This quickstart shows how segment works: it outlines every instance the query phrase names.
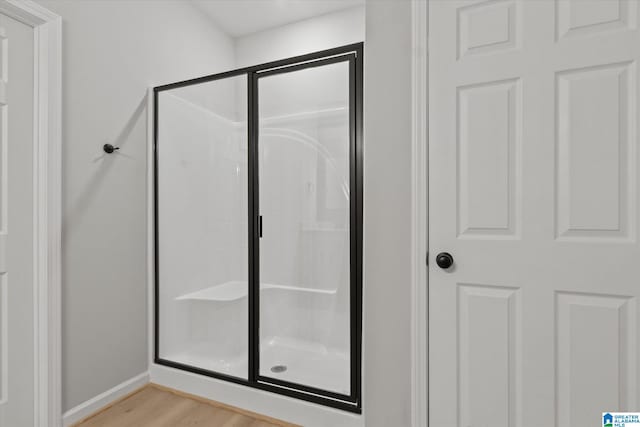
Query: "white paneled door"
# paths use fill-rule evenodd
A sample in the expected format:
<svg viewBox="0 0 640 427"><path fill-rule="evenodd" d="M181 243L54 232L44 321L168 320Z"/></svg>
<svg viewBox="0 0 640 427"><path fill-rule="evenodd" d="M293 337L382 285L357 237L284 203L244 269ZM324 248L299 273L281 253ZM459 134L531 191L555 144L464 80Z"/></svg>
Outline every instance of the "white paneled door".
<svg viewBox="0 0 640 427"><path fill-rule="evenodd" d="M638 149L638 78L640 54L639 1L633 0L535 0L449 1L434 0L429 2L429 138L430 302L429 337L430 425L434 427L600 427L602 411L639 411L639 323L640 275ZM454 264L445 269L449 260L442 252L450 253Z"/></svg>
<svg viewBox="0 0 640 427"><path fill-rule="evenodd" d="M34 184L33 180L34 148L34 32L32 27L0 14L0 427L24 427L34 425L34 244Z"/></svg>

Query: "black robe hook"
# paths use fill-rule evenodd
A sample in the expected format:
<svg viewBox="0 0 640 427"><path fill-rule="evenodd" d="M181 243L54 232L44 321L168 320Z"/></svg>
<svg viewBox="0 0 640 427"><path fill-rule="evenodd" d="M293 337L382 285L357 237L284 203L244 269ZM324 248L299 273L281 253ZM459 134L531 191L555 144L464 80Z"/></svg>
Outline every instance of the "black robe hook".
<svg viewBox="0 0 640 427"><path fill-rule="evenodd" d="M119 150L120 148L121 147L116 147L111 144L108 144L108 143L103 146L103 149L106 153L111 154L116 150Z"/></svg>

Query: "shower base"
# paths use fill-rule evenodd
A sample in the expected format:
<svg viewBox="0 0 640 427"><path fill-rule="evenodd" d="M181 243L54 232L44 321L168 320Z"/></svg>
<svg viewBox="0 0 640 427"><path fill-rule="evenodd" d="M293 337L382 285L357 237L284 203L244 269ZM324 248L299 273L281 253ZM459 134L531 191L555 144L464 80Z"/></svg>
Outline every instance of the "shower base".
<svg viewBox="0 0 640 427"><path fill-rule="evenodd" d="M273 337L264 341L260 348L260 376L272 378L348 395L350 383L350 367L348 352L333 350L317 344L306 341L280 337ZM246 356L228 359L223 359L216 355L217 349L216 343L196 343L182 352L169 354L164 358L171 361L216 372L241 378L247 378L248 366L248 360Z"/></svg>

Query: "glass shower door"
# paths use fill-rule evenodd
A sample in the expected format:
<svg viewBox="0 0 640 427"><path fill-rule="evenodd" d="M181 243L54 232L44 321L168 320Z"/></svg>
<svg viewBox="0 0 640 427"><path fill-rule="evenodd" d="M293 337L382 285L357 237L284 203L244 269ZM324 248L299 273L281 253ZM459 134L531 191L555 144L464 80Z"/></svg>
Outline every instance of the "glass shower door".
<svg viewBox="0 0 640 427"><path fill-rule="evenodd" d="M247 88L247 75L241 74L199 83L178 84L156 93L156 296L156 363L232 380L248 379L248 253Z"/></svg>
<svg viewBox="0 0 640 427"><path fill-rule="evenodd" d="M258 133L257 146L258 180L259 288L258 379L263 382L340 398L352 395L352 355L354 351L353 330L351 320L353 292L352 275L355 271L352 227L355 211L351 191L355 178L355 171L352 164L355 160L354 55L344 55L257 73L254 89L257 100Z"/></svg>

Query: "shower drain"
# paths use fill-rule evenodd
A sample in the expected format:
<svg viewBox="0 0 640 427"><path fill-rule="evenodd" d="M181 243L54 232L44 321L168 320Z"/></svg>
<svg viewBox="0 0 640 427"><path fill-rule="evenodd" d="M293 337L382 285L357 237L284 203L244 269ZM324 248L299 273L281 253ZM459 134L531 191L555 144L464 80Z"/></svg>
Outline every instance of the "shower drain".
<svg viewBox="0 0 640 427"><path fill-rule="evenodd" d="M281 373L286 371L287 370L287 366L285 365L276 365L270 368L271 372L276 373Z"/></svg>

